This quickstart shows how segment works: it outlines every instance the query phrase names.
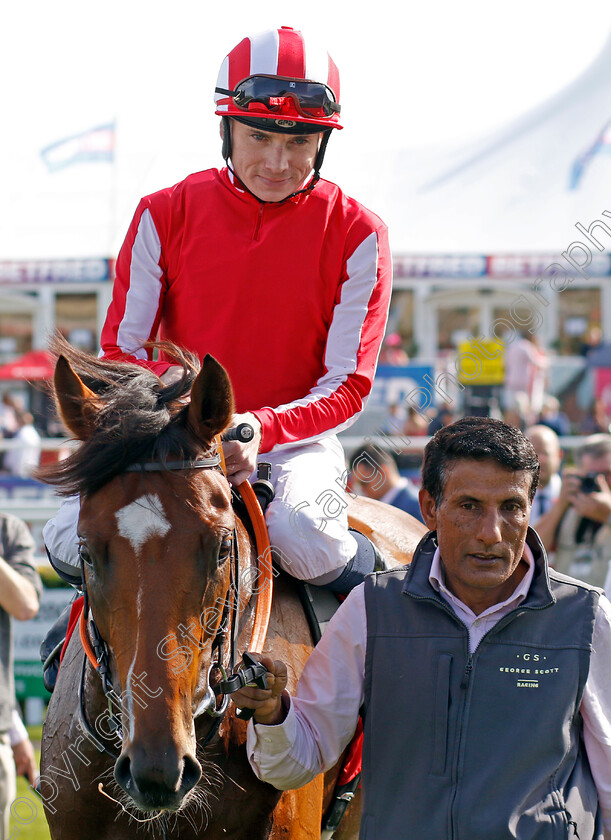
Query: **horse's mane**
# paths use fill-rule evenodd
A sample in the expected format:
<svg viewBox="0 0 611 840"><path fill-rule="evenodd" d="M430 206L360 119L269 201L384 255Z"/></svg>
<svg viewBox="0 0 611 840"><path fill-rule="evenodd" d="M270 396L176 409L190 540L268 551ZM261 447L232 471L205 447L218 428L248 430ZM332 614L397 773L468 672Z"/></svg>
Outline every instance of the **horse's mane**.
<svg viewBox="0 0 611 840"><path fill-rule="evenodd" d="M184 401L200 368L199 360L195 355L170 342L151 342L143 346L162 350L172 363L182 367L182 377L175 383L165 386L157 375L145 368L127 361L100 360L76 349L60 335L55 335L50 342L50 352L64 356L81 379L99 398L92 435L63 460L38 469L36 477L56 487L61 495L90 494L98 490L132 463L149 459L164 461L170 456L184 461L198 457L210 442L201 441L187 428L186 417L188 406Z"/></svg>

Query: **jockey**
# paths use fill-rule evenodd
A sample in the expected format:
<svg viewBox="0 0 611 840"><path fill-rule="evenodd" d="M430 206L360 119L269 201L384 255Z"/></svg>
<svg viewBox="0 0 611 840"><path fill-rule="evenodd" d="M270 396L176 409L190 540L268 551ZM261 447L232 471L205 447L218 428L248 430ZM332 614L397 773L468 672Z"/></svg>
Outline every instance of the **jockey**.
<svg viewBox="0 0 611 840"><path fill-rule="evenodd" d="M376 552L367 538L348 529L345 494L346 460L336 434L354 422L369 396L386 322L391 288L391 264L386 227L378 217L319 175L330 134L340 129L339 72L327 52L288 26L243 39L223 60L215 90L215 113L220 116L224 169L207 169L141 200L117 259L114 292L101 337L102 357L144 365L170 384L180 371L162 352L155 360L143 344L158 337L183 345L201 357L210 352L229 372L237 406L231 427L247 421L255 431L252 441L224 443L228 478L236 485L252 476L258 460L270 462L275 496L266 513L270 539L285 569L295 577L342 592L349 591L374 569ZM78 576L75 513L77 502L67 503L43 533L54 566L65 575Z"/></svg>

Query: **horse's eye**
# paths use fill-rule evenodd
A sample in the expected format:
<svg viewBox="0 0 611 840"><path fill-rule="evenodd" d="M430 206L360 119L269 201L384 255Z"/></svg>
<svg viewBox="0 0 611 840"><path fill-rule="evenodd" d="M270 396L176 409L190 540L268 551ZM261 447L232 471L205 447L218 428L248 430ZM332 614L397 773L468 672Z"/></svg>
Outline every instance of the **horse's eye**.
<svg viewBox="0 0 611 840"><path fill-rule="evenodd" d="M233 546L233 539L231 536L227 536L222 539L219 549L219 563L224 562L231 554Z"/></svg>
<svg viewBox="0 0 611 840"><path fill-rule="evenodd" d="M81 540L78 545L78 550L79 560L82 560L84 563L91 564L92 560L89 551L85 542Z"/></svg>

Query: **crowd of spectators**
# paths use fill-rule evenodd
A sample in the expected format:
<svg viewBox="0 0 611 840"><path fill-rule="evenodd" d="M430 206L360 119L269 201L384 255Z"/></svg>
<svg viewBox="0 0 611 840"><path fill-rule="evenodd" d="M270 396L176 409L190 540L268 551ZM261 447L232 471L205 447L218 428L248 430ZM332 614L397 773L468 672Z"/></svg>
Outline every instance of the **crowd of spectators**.
<svg viewBox="0 0 611 840"><path fill-rule="evenodd" d="M593 398L590 409L570 418L558 397L548 392L550 360L534 335L524 331L506 349L504 359L505 378L502 388L489 390L489 400L482 413L502 419L524 431L536 450L541 466L539 486L532 505L531 523L539 533L553 566L559 570L611 591L611 412L601 397ZM368 497L388 502L422 519L416 506L420 481L418 460L422 450L422 442L410 448L411 441L433 435L441 428L472 412L462 392L454 404L448 400L421 410L410 404L394 404L389 407L387 422L381 432L393 436L392 445L366 443L350 453L351 489ZM601 330L591 330L583 344L582 355L589 359L600 353L603 346ZM385 343L384 364L401 363L399 353L401 349L397 334L391 334Z"/></svg>
<svg viewBox="0 0 611 840"><path fill-rule="evenodd" d="M576 444L563 449L562 441L571 441L571 426L556 397L544 394L539 413L528 415L535 420L531 426L525 426L526 416L520 420L520 426L532 443L539 458L541 471L538 489L533 502L531 524L537 531L549 556L550 564L558 570L602 588L611 595L611 433L608 421L594 426L595 432L576 440ZM422 448L398 450L395 437L392 449L379 442L360 446L350 455L351 489L368 497L387 502L404 510L422 521L417 502L420 478L412 456L421 453ZM402 429L403 437L418 435L431 436L440 428L460 419L463 414L444 402L427 414L410 409ZM400 471L406 452L412 454L409 470ZM509 410L501 419L511 422L512 414Z"/></svg>
<svg viewBox="0 0 611 840"><path fill-rule="evenodd" d="M18 477L28 477L39 466L41 453L41 437L34 423L34 417L26 408L24 402L9 392L5 392L0 402L0 439L10 441L10 445L0 451L0 473Z"/></svg>

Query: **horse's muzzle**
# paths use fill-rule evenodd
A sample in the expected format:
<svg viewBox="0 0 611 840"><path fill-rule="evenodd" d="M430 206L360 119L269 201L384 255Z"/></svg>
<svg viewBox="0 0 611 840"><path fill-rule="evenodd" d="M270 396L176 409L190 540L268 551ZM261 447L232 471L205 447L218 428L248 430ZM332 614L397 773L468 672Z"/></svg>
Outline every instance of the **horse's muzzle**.
<svg viewBox="0 0 611 840"><path fill-rule="evenodd" d="M157 756L152 755L143 749L136 748L129 752L123 752L115 764L114 775L117 782L141 811L170 810L178 810L189 792L193 789L200 779L202 774L201 767L195 758L187 754L180 758L175 754L171 756L171 751L165 751Z"/></svg>

